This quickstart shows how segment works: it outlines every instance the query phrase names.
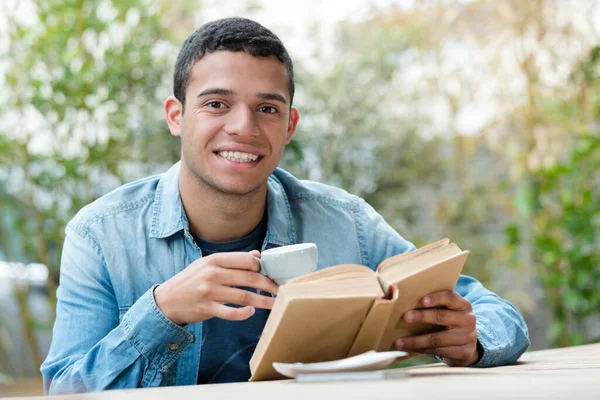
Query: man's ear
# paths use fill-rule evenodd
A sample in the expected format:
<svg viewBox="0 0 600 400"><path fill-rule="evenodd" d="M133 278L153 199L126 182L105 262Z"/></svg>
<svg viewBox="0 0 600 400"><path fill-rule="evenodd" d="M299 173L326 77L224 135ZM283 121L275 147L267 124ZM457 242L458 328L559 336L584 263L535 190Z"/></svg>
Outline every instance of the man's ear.
<svg viewBox="0 0 600 400"><path fill-rule="evenodd" d="M164 105L165 117L170 131L173 136L181 136L181 121L183 114L183 105L174 96L170 96L165 100Z"/></svg>
<svg viewBox="0 0 600 400"><path fill-rule="evenodd" d="M290 110L290 115L288 125L287 135L286 140L286 144L289 144L292 138L297 126L300 116L298 110L295 108L293 106Z"/></svg>

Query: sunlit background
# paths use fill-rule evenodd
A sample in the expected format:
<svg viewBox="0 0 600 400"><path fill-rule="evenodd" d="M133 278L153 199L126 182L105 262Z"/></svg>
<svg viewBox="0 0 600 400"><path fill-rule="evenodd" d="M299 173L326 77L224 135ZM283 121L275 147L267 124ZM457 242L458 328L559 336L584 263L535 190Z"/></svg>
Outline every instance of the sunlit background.
<svg viewBox="0 0 600 400"><path fill-rule="evenodd" d="M534 349L600 342L600 2L592 0L421 1L313 0L204 0L0 0L0 393L35 394L41 390L39 368L50 344L65 224L84 205L125 182L164 171L179 158L179 141L169 135L162 113L162 101L170 94L172 67L182 41L204 22L227 16L246 16L264 24L282 38L296 64L297 105L301 114L300 126L281 164L298 176L337 185L365 198L405 237L419 246L445 236L472 252L465 271L518 306L528 321Z"/></svg>

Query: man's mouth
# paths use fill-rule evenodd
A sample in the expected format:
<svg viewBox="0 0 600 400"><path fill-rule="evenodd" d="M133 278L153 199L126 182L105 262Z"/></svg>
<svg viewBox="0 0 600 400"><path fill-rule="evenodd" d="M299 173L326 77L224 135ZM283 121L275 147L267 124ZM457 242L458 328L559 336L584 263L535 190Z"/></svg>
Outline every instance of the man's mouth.
<svg viewBox="0 0 600 400"><path fill-rule="evenodd" d="M222 157L229 160L234 162L245 163L250 163L255 161L261 157L255 154L242 152L232 151L220 151L216 153Z"/></svg>

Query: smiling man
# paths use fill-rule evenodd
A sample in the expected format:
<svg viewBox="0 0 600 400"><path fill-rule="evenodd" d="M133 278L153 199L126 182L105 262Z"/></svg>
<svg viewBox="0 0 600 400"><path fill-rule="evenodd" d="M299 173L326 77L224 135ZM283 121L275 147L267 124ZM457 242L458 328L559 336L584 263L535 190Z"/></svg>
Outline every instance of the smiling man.
<svg viewBox="0 0 600 400"><path fill-rule="evenodd" d="M165 115L171 134L181 137L181 160L163 175L151 177L122 186L81 210L67 226L63 251L55 327L50 353L41 367L46 393L70 393L110 389L243 381L251 377L248 364L274 302L277 285L259 272L258 258L264 249L310 241L319 245L319 268L345 263L365 265L374 269L383 259L415 248L397 233L363 200L336 188L309 181L300 181L277 166L300 118L293 105L294 77L292 61L280 40L262 25L246 19L234 18L207 23L185 41L175 66L173 96L164 101ZM406 321L435 323L447 328L439 333L398 340L398 348L438 356L451 366L492 366L516 361L529 345L527 327L518 311L472 278L461 276L454 292L431 293L423 301L426 309L405 314Z"/></svg>

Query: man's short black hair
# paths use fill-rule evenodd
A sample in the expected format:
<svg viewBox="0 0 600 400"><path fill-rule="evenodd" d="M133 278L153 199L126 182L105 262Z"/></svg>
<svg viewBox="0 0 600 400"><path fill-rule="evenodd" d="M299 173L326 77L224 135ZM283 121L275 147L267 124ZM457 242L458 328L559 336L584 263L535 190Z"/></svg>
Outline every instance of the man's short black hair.
<svg viewBox="0 0 600 400"><path fill-rule="evenodd" d="M293 100L295 88L293 66L292 60L280 39L268 29L256 22L245 18L226 18L207 23L194 32L185 40L176 62L174 71L173 88L174 96L185 106L186 90L191 78L191 71L194 65L203 58L206 54L221 50L236 52L242 51L257 57L275 56L283 63L287 70L289 78L288 84L290 93L290 107Z"/></svg>

